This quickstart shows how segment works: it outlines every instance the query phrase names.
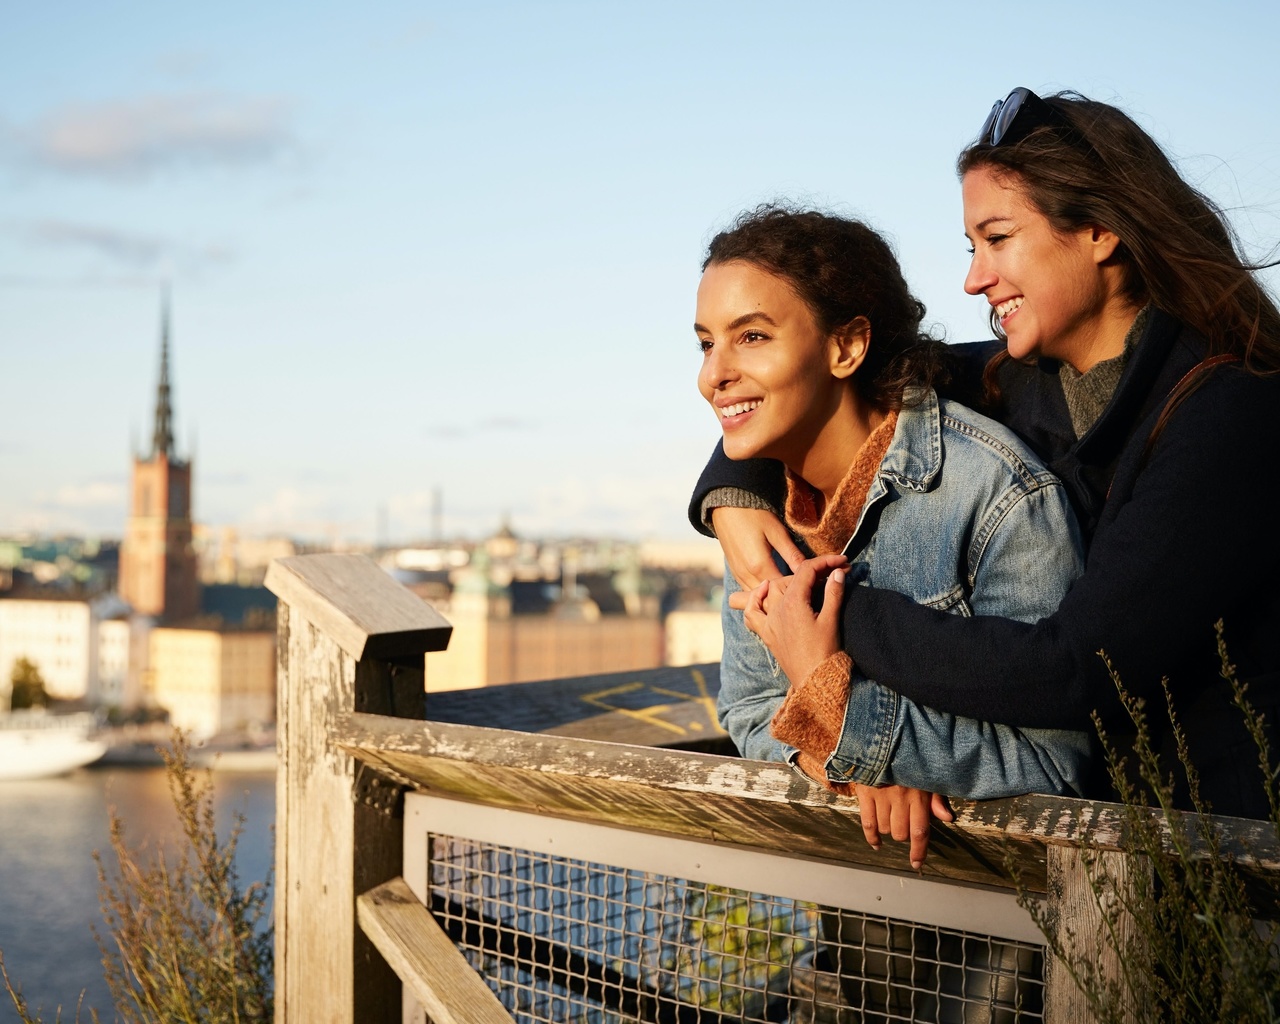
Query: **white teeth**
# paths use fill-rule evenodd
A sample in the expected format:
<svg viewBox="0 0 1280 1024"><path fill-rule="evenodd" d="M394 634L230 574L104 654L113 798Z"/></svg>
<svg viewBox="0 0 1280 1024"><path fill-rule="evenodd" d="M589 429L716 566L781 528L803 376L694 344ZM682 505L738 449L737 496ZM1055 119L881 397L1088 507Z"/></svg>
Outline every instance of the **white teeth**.
<svg viewBox="0 0 1280 1024"><path fill-rule="evenodd" d="M1004 319L1017 309L1020 308L1024 301L1023 297L1019 296L1002 303L995 307L995 311L1000 319Z"/></svg>
<svg viewBox="0 0 1280 1024"><path fill-rule="evenodd" d="M720 411L722 418L729 418L757 408L761 404L761 400L755 400L751 401L743 402L730 406L721 408Z"/></svg>

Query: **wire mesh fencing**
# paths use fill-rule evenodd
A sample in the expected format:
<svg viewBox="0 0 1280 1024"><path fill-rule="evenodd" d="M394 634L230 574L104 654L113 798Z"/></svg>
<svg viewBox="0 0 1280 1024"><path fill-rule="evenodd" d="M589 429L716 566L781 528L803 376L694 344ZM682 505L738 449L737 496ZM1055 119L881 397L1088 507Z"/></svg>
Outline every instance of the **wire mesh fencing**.
<svg viewBox="0 0 1280 1024"><path fill-rule="evenodd" d="M1009 1022L1042 1020L1043 960L1038 946L632 870L432 833L429 837L429 893L432 913L519 1024L610 1024L614 1022L848 1024Z"/></svg>

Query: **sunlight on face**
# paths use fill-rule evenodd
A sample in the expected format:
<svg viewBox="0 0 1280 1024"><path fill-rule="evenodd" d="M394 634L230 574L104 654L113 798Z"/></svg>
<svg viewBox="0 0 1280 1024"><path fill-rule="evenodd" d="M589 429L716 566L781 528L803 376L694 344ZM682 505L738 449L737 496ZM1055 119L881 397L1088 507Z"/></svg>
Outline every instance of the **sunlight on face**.
<svg viewBox="0 0 1280 1024"><path fill-rule="evenodd" d="M1090 362L1109 293L1105 276L1097 261L1092 228L1061 232L1027 199L1015 176L984 166L967 172L963 181L964 223L974 253L964 289L971 294L984 296L998 315L1010 353L1016 358L1042 356L1064 360L1078 367Z"/></svg>
<svg viewBox="0 0 1280 1024"><path fill-rule="evenodd" d="M724 434L724 450L731 459L766 457L779 459L793 468L801 462L848 390L846 381L833 377L828 364L830 341L810 309L785 279L751 264L736 261L708 266L698 288L695 330L704 356L697 383L703 397L712 405Z"/></svg>

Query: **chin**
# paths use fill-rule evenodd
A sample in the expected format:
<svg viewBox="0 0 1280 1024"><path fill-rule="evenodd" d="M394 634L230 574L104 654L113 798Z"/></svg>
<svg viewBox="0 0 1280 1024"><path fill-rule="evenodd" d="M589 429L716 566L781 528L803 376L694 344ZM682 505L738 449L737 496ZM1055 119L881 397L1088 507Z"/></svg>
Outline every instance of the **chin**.
<svg viewBox="0 0 1280 1024"><path fill-rule="evenodd" d="M1013 359L1021 361L1033 358L1037 358L1042 354L1038 345L1029 341L1021 341L1015 337L1006 336L1006 348L1009 354Z"/></svg>
<svg viewBox="0 0 1280 1024"><path fill-rule="evenodd" d="M724 436L723 441L723 449L726 457L733 461L739 461L768 456L756 446Z"/></svg>

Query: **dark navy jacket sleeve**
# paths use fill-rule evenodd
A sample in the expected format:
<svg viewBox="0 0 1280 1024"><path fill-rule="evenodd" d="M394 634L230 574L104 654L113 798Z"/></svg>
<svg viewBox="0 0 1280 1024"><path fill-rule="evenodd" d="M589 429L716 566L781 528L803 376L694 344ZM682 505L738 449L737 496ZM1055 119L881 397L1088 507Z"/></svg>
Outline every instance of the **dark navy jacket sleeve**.
<svg viewBox="0 0 1280 1024"><path fill-rule="evenodd" d="M784 508L786 492L784 468L780 462L770 459L730 460L724 453L722 440L717 445L695 488L688 511L690 521L696 530L708 536L712 535L702 521L702 504L707 495L716 489L728 487L744 490L768 502L776 509Z"/></svg>
<svg viewBox="0 0 1280 1024"><path fill-rule="evenodd" d="M1271 692L1280 687L1280 613L1276 582L1280 577L1280 539L1274 518L1280 497L1280 388L1235 368L1221 368L1175 412L1151 453L1144 451L1152 421L1145 422L1119 464L1082 575L1055 613L1033 625L992 617L961 618L931 611L895 593L863 587L850 588L843 614L844 644L863 672L917 702L955 714L1027 727L1088 729L1090 712L1098 708L1105 720L1118 711L1115 686L1100 653L1104 650L1129 692L1162 703L1160 682L1167 675L1174 692L1192 690L1180 707L1186 720L1197 693L1217 678L1214 622L1225 621L1228 649L1244 677L1260 671Z"/></svg>

